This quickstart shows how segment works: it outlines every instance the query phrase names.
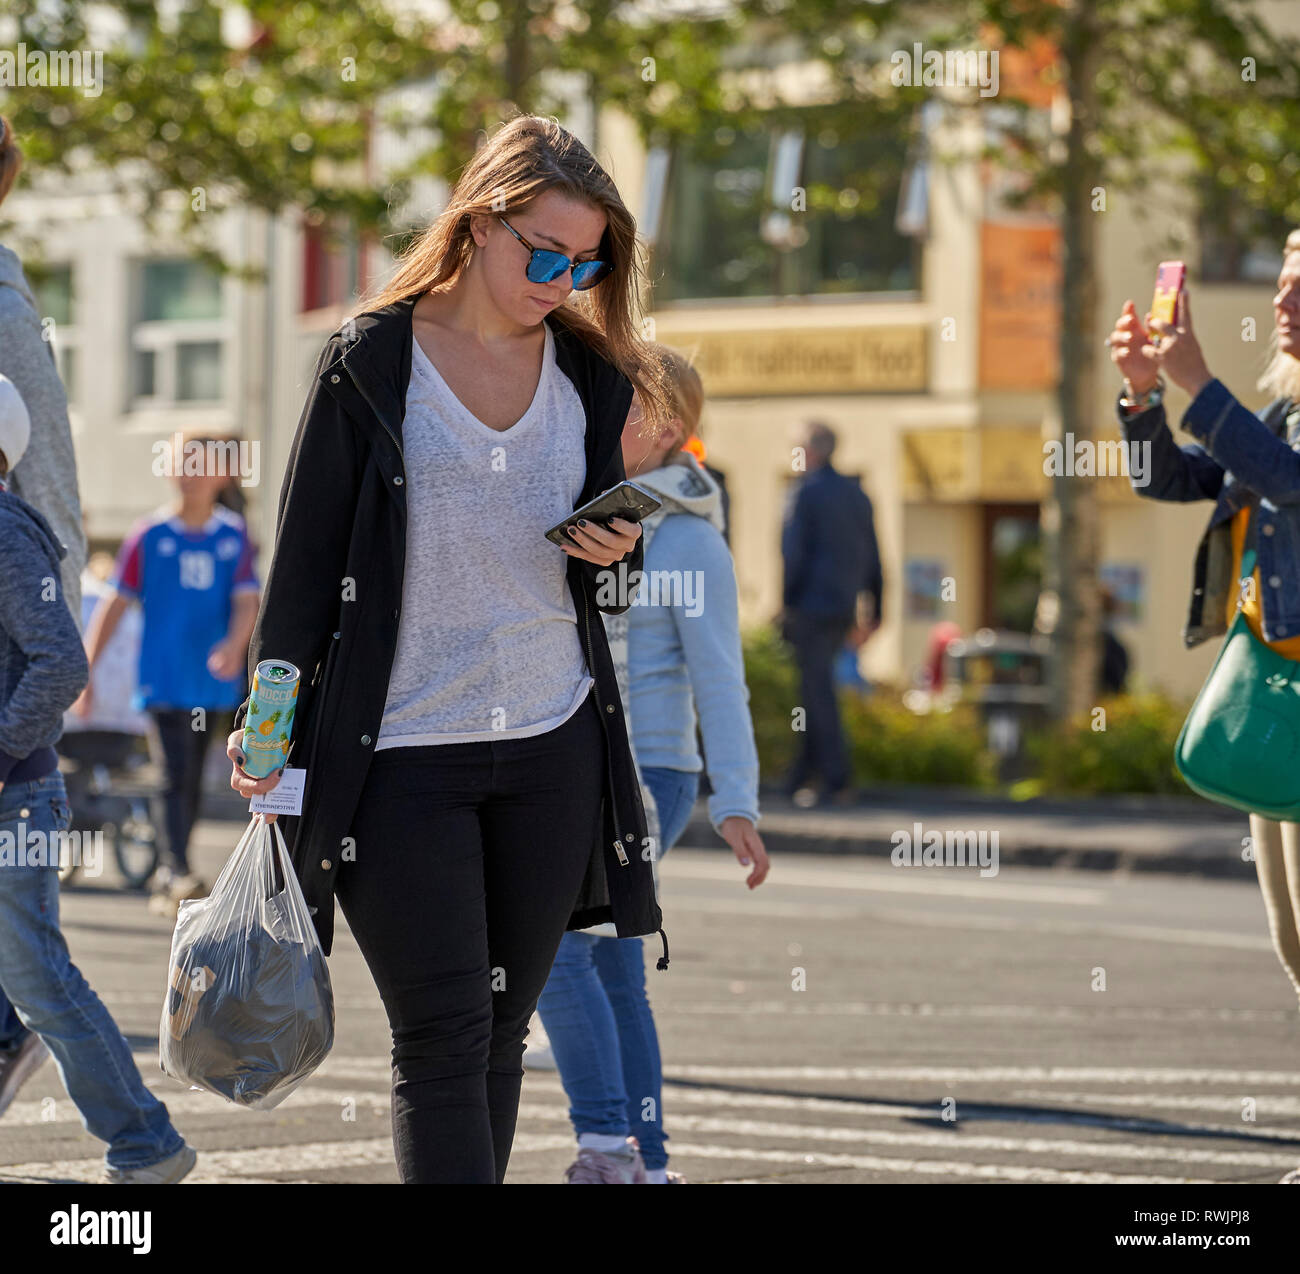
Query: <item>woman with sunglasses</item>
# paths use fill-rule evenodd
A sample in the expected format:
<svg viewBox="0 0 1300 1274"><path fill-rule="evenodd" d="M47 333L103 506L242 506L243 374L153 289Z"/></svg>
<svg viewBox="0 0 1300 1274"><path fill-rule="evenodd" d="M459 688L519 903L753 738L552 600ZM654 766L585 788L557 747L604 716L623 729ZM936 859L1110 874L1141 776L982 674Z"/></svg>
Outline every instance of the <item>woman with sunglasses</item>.
<svg viewBox="0 0 1300 1274"><path fill-rule="evenodd" d="M620 431L635 392L659 424L668 418L664 371L635 338L631 304L638 275L634 220L589 150L553 120L521 115L502 127L466 166L442 214L416 241L387 285L325 345L290 454L271 563L249 659L290 661L302 670L292 763L306 770L302 815L287 820L294 865L328 954L335 893L379 990L392 1028L392 1122L398 1169L403 1183L502 1183L513 1140L527 1027L564 931L611 920L622 937L663 933L653 886L649 837L601 612L626 611L642 560L639 526L624 520L573 525L561 551L543 533L624 477ZM249 796L275 786L242 771L239 732L231 735L232 787Z"/></svg>

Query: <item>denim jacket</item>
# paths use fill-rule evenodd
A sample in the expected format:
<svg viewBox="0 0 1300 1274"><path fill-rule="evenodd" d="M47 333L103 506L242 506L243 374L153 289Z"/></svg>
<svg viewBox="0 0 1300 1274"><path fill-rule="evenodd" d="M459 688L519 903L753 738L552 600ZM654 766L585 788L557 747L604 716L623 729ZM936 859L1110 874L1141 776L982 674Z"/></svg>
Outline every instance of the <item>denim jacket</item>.
<svg viewBox="0 0 1300 1274"><path fill-rule="evenodd" d="M1228 601L1239 585L1234 581L1230 523L1236 513L1257 499L1257 558L1261 587L1261 626L1265 641L1300 636L1300 418L1287 430L1285 423L1291 402L1277 399L1257 416L1239 403L1219 380L1213 378L1188 406L1181 423L1199 442L1179 447L1171 434L1162 403L1126 419L1116 403L1117 416L1127 443L1150 443L1149 466L1142 466L1147 485L1135 481L1136 465L1130 465L1130 479L1137 494L1150 498L1183 502L1212 498L1216 504L1196 551L1193 588L1182 639L1189 648L1225 632Z"/></svg>

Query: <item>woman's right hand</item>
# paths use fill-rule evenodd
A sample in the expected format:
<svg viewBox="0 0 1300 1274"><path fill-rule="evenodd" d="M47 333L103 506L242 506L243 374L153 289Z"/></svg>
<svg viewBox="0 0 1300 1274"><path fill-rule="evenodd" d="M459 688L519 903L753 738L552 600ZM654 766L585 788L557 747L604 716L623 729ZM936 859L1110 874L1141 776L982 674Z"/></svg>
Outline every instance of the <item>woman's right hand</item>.
<svg viewBox="0 0 1300 1274"><path fill-rule="evenodd" d="M232 761L231 788L247 799L271 791L277 786L281 778L282 770L278 770L266 777L259 779L249 775L241 768L245 758L242 750L243 730L236 729L228 737L227 755ZM273 813L267 813L262 816L267 823L273 822L277 816Z"/></svg>
<svg viewBox="0 0 1300 1274"><path fill-rule="evenodd" d="M1127 300L1108 340L1111 359L1134 394L1143 395L1157 384L1160 366L1156 359L1143 353L1143 347L1149 344L1150 338L1138 317L1132 300Z"/></svg>

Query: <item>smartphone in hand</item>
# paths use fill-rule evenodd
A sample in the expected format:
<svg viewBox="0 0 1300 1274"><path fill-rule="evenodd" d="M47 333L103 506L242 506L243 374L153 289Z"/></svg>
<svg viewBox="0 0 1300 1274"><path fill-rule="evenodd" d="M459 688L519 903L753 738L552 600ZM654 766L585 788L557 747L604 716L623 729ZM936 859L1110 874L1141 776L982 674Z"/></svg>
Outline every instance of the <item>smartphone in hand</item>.
<svg viewBox="0 0 1300 1274"><path fill-rule="evenodd" d="M565 533L566 528L576 523L579 518L603 524L616 517L637 523L659 508L661 503L655 496L630 480L625 480L576 510L545 532L546 538L557 545L573 541Z"/></svg>
<svg viewBox="0 0 1300 1274"><path fill-rule="evenodd" d="M1176 324L1179 298L1183 288L1185 279L1185 262L1178 260L1160 262L1158 268L1153 299L1148 319L1148 330L1152 319L1172 327Z"/></svg>

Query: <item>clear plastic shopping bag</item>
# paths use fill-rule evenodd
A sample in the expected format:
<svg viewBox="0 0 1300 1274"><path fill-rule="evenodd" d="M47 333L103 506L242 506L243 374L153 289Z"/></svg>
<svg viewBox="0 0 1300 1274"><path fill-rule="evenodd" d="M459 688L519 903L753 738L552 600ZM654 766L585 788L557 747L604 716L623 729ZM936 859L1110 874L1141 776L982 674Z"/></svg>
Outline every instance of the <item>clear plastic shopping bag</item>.
<svg viewBox="0 0 1300 1274"><path fill-rule="evenodd" d="M273 1109L313 1072L333 1046L334 1008L327 963L278 825L256 815L206 898L181 902L172 943L169 982L160 1025L160 1064L166 1074L250 1109Z"/></svg>

